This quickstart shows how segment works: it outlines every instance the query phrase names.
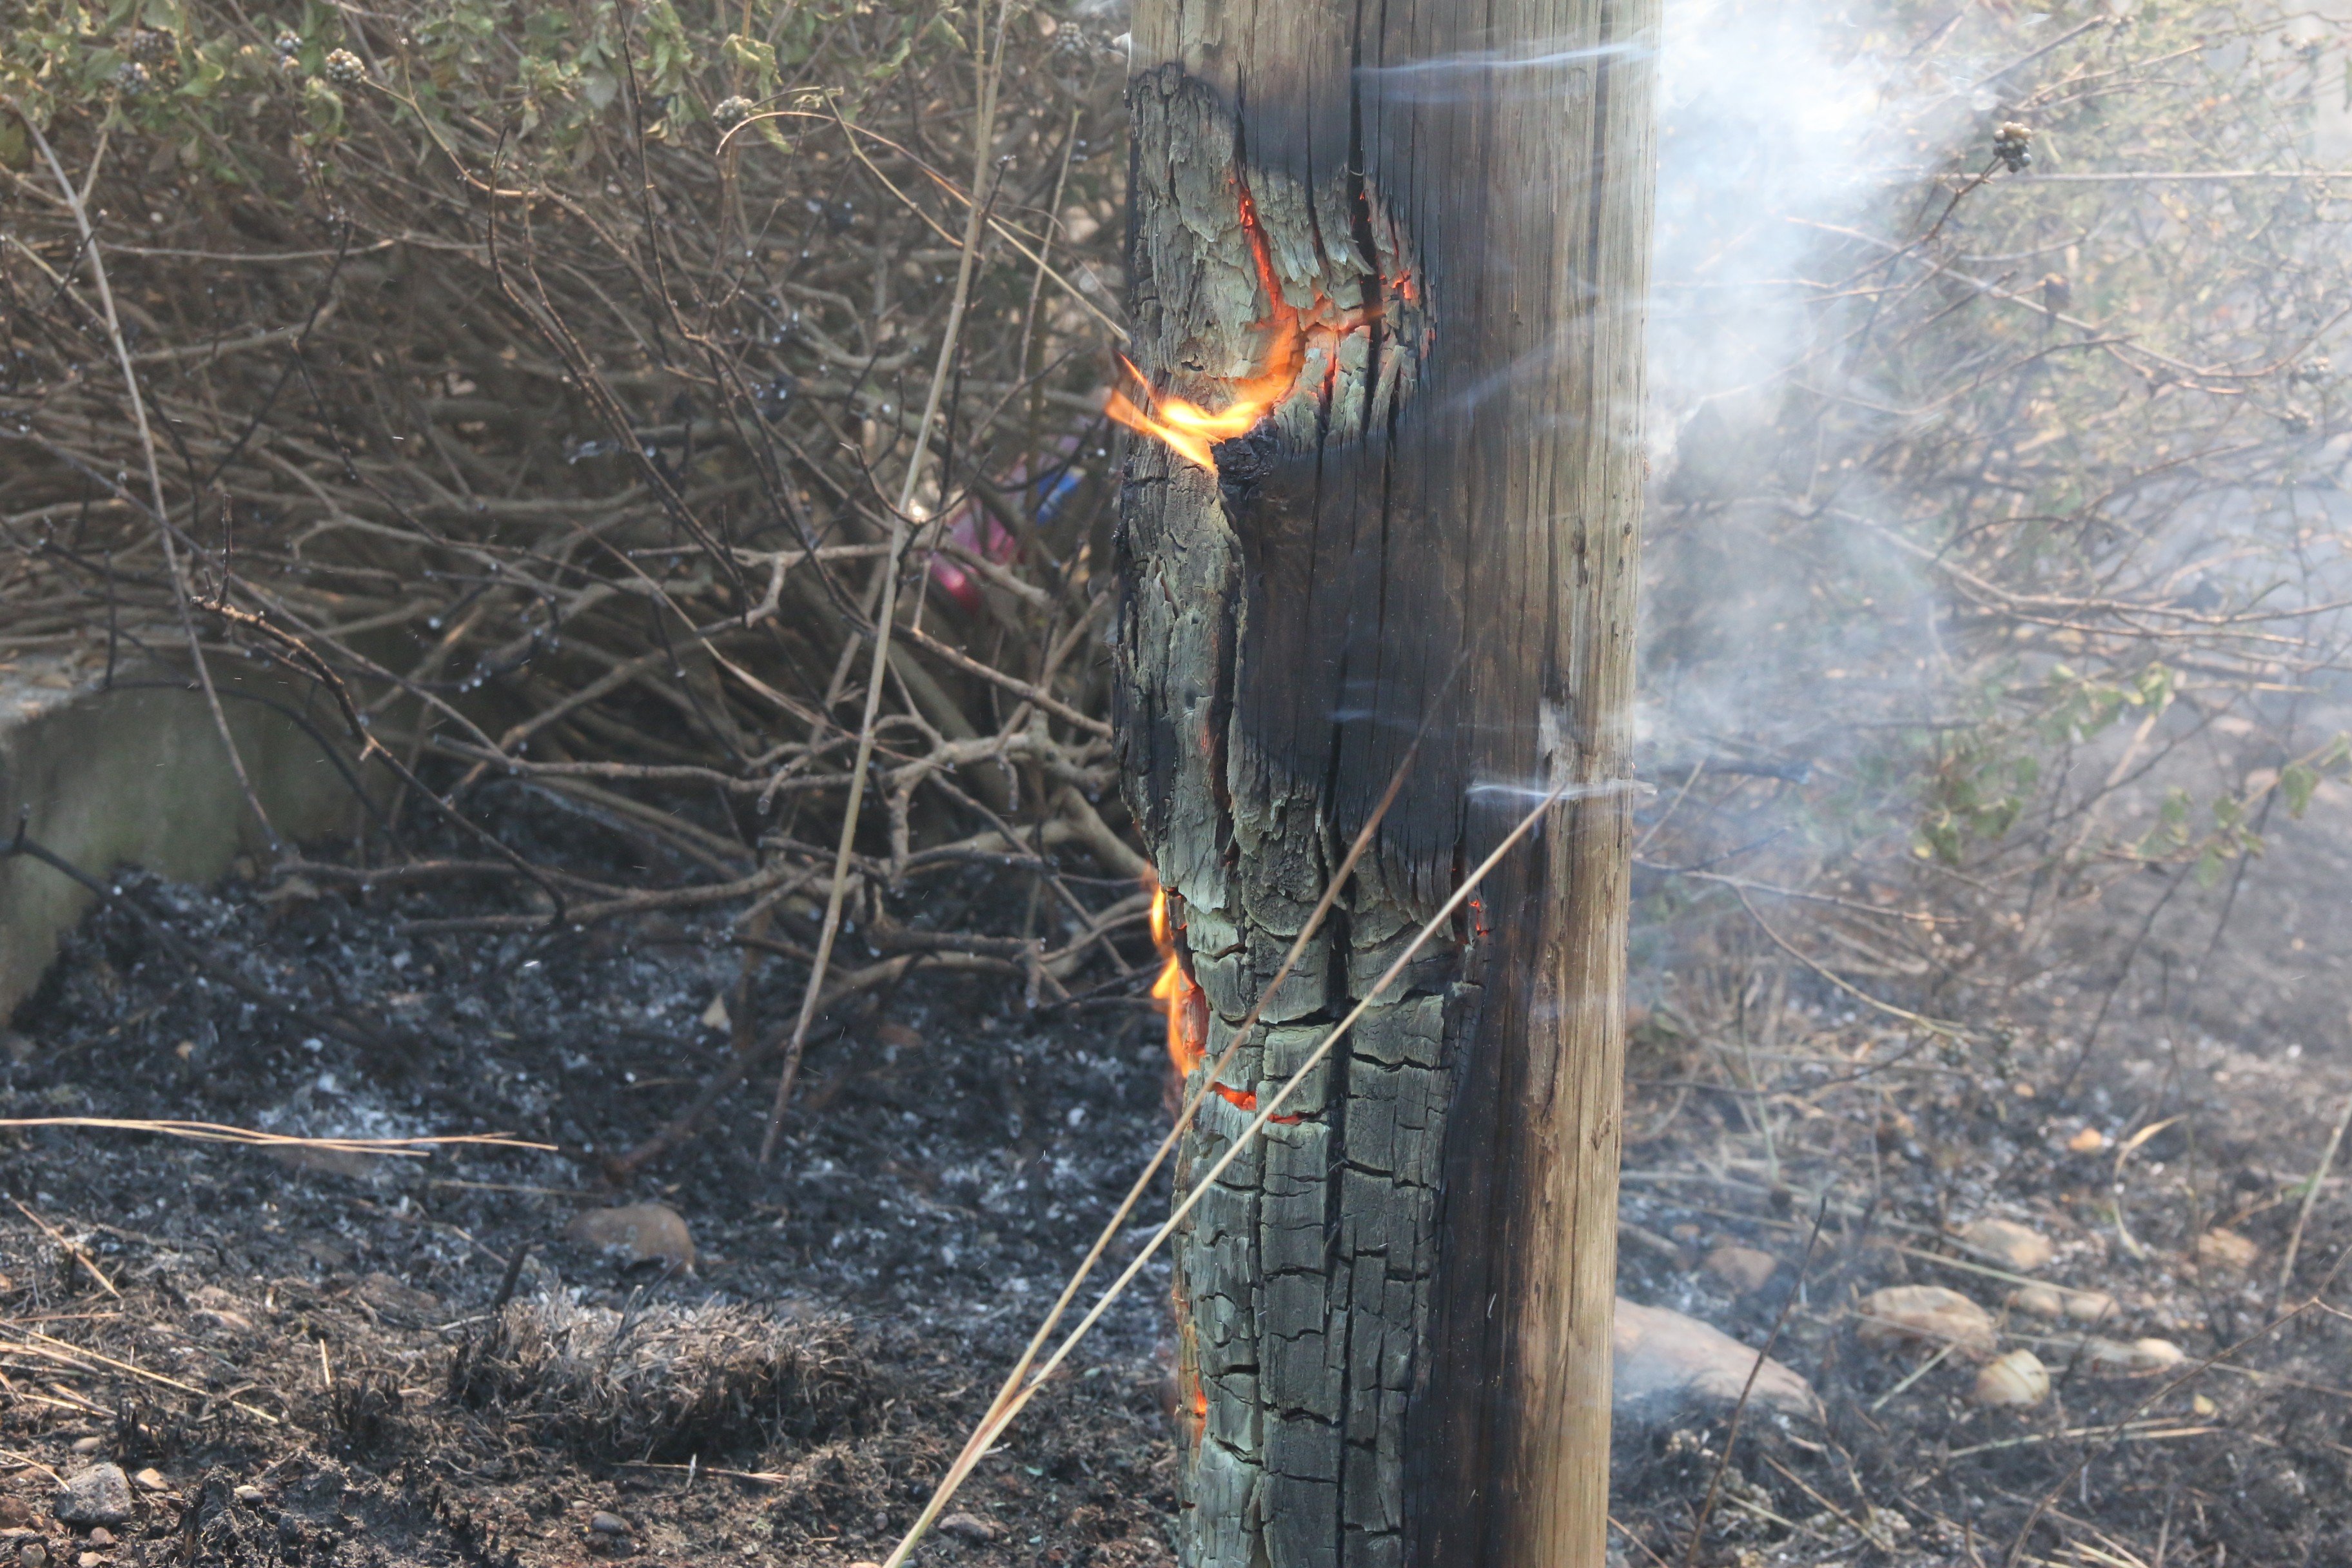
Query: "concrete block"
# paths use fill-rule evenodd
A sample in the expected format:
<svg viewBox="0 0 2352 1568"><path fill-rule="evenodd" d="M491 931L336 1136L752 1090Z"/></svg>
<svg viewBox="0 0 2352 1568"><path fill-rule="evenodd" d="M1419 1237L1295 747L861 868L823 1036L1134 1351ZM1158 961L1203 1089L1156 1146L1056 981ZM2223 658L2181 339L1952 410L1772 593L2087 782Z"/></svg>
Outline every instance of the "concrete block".
<svg viewBox="0 0 2352 1568"><path fill-rule="evenodd" d="M151 668L118 671L115 685L106 686L102 663L83 658L26 656L0 664L0 844L14 837L21 815L30 837L98 879L132 864L181 881L204 882L219 877L240 851L267 851L267 840L242 794L204 694L174 673ZM320 742L278 707L305 713L317 734L334 743L341 721L310 692L268 675L218 675L231 734L277 832L290 842L352 828L359 804ZM16 855L0 858L0 1022L37 986L64 935L94 902L92 895L48 866Z"/></svg>

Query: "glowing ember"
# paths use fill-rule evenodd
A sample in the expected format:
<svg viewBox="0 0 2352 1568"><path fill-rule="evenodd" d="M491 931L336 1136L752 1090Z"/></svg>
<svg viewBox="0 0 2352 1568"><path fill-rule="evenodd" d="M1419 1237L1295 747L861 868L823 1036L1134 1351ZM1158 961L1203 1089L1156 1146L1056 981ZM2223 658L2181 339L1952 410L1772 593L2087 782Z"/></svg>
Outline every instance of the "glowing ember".
<svg viewBox="0 0 2352 1568"><path fill-rule="evenodd" d="M1212 1085L1215 1093L1240 1110L1255 1113L1258 1107L1257 1098L1254 1092L1234 1089L1222 1084ZM1304 1119L1303 1114L1276 1114L1267 1119L1273 1124L1292 1125L1300 1123Z"/></svg>
<svg viewBox="0 0 2352 1568"><path fill-rule="evenodd" d="M1115 388L1106 401L1106 416L1125 426L1157 438L1194 465L1214 471L1213 445L1248 433L1297 390L1311 344L1326 349L1325 386L1336 375L1338 339L1350 332L1370 331L1381 313L1379 307L1343 311L1318 292L1310 316L1286 300L1253 200L1245 187L1240 195L1240 217L1269 307L1269 316L1253 328L1267 336L1263 369L1230 385L1227 405L1214 412L1188 399L1152 393L1141 371L1122 357L1121 363L1133 381L1137 396ZM1401 298L1412 299L1410 279L1400 279Z"/></svg>
<svg viewBox="0 0 2352 1568"><path fill-rule="evenodd" d="M1150 929L1156 947L1164 954L1171 953L1167 890L1153 878L1150 878L1152 884L1152 898L1150 911Z"/></svg>
<svg viewBox="0 0 2352 1568"><path fill-rule="evenodd" d="M1179 1077L1187 1077L1204 1061L1205 999L1179 958L1170 916L1167 890L1153 879L1150 922L1153 941L1163 957L1163 967L1150 994L1163 1004L1167 1020L1167 1049ZM1240 1110L1255 1113L1259 1104L1255 1093L1212 1083L1212 1091ZM1268 1119L1275 1123L1292 1125L1303 1121L1302 1114L1286 1114Z"/></svg>

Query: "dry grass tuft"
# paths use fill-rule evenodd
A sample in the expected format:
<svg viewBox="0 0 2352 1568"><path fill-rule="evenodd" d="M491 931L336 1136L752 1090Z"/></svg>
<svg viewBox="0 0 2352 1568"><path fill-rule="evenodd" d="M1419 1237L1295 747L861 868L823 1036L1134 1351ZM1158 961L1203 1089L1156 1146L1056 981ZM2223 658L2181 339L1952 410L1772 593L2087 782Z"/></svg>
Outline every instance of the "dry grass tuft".
<svg viewBox="0 0 2352 1568"><path fill-rule="evenodd" d="M819 1441L848 1426L871 1405L874 1375L844 1321L835 1318L787 1319L741 1307L647 1307L625 1313L556 1298L513 1303L458 1351L448 1379L451 1399L524 1426L536 1441L600 1460L677 1461L782 1441Z"/></svg>

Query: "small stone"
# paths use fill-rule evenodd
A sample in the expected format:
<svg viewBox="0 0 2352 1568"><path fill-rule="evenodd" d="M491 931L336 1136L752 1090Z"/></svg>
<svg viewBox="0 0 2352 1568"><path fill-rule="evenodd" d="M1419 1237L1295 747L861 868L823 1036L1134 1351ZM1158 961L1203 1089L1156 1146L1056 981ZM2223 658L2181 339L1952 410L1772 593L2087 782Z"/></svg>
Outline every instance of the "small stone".
<svg viewBox="0 0 2352 1568"><path fill-rule="evenodd" d="M87 1539L88 1544L94 1549L111 1548L116 1542L111 1531L102 1526L92 1528Z"/></svg>
<svg viewBox="0 0 2352 1568"><path fill-rule="evenodd" d="M79 1568L102 1568L108 1560L100 1552L86 1550L79 1552L77 1560Z"/></svg>
<svg viewBox="0 0 2352 1568"><path fill-rule="evenodd" d="M1995 1358L1980 1368L1973 1390L1974 1402L1989 1407L2030 1408L2041 1404L2050 1394L2051 1383L2047 1368L2032 1352L2017 1348Z"/></svg>
<svg viewBox="0 0 2352 1568"><path fill-rule="evenodd" d="M1857 1336L1866 1344L1881 1349L1906 1340L1948 1342L1968 1360L1983 1361L1993 1353L1996 1340L1990 1317L1980 1305L1954 1290L1937 1286L1905 1286L1882 1289L1865 1297L1857 1309L1860 1324Z"/></svg>
<svg viewBox="0 0 2352 1568"><path fill-rule="evenodd" d="M50 1559L49 1552L42 1542L36 1541L26 1542L19 1551L17 1562L21 1568L47 1568Z"/></svg>
<svg viewBox="0 0 2352 1568"><path fill-rule="evenodd" d="M2110 1321L2119 1315L2121 1308L2116 1297L2105 1291L2090 1289L2071 1289L2063 1292L2063 1311L2067 1317L2088 1322Z"/></svg>
<svg viewBox="0 0 2352 1568"><path fill-rule="evenodd" d="M69 1446L69 1451L77 1455L86 1455L99 1452L105 1447L105 1440L100 1436L92 1435L75 1439Z"/></svg>
<svg viewBox="0 0 2352 1568"><path fill-rule="evenodd" d="M2085 1126L2067 1141L2066 1148L2073 1152L2087 1154L2100 1152L2105 1145L2107 1141L2103 1133L2095 1128Z"/></svg>
<svg viewBox="0 0 2352 1568"><path fill-rule="evenodd" d="M2079 1363L2095 1373L2120 1376L2141 1376L2162 1372L2183 1363L2186 1355L2178 1345L2161 1339L2148 1338L2127 1342L2093 1337L2083 1342Z"/></svg>
<svg viewBox="0 0 2352 1568"><path fill-rule="evenodd" d="M2194 1250L2198 1260L2206 1265L2241 1270L2250 1268L2260 1255L2259 1246L2248 1237L2227 1229L2216 1228L2205 1232L2197 1238Z"/></svg>
<svg viewBox="0 0 2352 1568"><path fill-rule="evenodd" d="M1963 1246L2003 1268L2018 1272L2031 1272L2049 1263L2055 1250L2048 1238L2030 1226L2004 1219L1987 1217L1971 1222L1958 1233Z"/></svg>
<svg viewBox="0 0 2352 1568"><path fill-rule="evenodd" d="M632 1533L631 1527L625 1520L616 1514L600 1510L592 1515L589 1525L590 1530L599 1534L609 1536L625 1536Z"/></svg>
<svg viewBox="0 0 2352 1568"><path fill-rule="evenodd" d="M354 1289L354 1294L383 1315L396 1321L423 1321L440 1311L442 1300L433 1292L414 1287L387 1273L374 1272L364 1277Z"/></svg>
<svg viewBox="0 0 2352 1568"><path fill-rule="evenodd" d="M236 1500L249 1506L260 1504L267 1495L260 1487L249 1484L236 1487L233 1495Z"/></svg>
<svg viewBox="0 0 2352 1568"><path fill-rule="evenodd" d="M58 1519L69 1524L114 1525L125 1522L132 1517L133 1506L130 1482L119 1465L102 1463L66 1479L60 1485L55 1510Z"/></svg>
<svg viewBox="0 0 2352 1568"><path fill-rule="evenodd" d="M658 1261L691 1271L696 1249L685 1221L673 1208L659 1203L642 1203L583 1212L567 1226L565 1235L573 1241L621 1258L629 1265Z"/></svg>
<svg viewBox="0 0 2352 1568"><path fill-rule="evenodd" d="M2105 1291L2070 1289L2039 1283L2020 1288L2009 1299L2011 1309L2040 1318L2053 1320L2063 1317L2092 1322L2113 1320L2121 1310L2116 1298Z"/></svg>
<svg viewBox="0 0 2352 1568"><path fill-rule="evenodd" d="M169 1490L169 1483L160 1471L151 1467L137 1472L131 1479L134 1486L143 1490L160 1492Z"/></svg>
<svg viewBox="0 0 2352 1568"><path fill-rule="evenodd" d="M2011 1293L2008 1302L2011 1309L2038 1318L2055 1319L2063 1315L2064 1310L2064 1297L2057 1287L2041 1284L2023 1286Z"/></svg>
<svg viewBox="0 0 2352 1568"><path fill-rule="evenodd" d="M942 1534L974 1544L984 1544L995 1541L1001 1531L991 1522L971 1512L960 1511L948 1515L940 1521L937 1528Z"/></svg>
<svg viewBox="0 0 2352 1568"><path fill-rule="evenodd" d="M1779 1259L1769 1253L1740 1246L1724 1246L1714 1249L1703 1263L1706 1271L1742 1292L1752 1292L1762 1289L1779 1269Z"/></svg>
<svg viewBox="0 0 2352 1568"><path fill-rule="evenodd" d="M1747 1392L1752 1405L1799 1416L1818 1417L1821 1405L1805 1379L1779 1361L1766 1358L1759 1366L1756 1351L1706 1323L1670 1310L1640 1305L1621 1297L1616 1300L1612 1333L1613 1367L1612 1403L1617 1416L1631 1423L1669 1417L1685 1406L1728 1409Z"/></svg>

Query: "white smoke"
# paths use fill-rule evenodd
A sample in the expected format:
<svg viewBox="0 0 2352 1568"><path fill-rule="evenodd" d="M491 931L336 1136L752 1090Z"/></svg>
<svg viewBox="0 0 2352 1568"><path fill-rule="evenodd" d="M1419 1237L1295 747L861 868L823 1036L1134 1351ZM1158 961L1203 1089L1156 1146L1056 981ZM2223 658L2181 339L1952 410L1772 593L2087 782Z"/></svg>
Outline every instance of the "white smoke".
<svg viewBox="0 0 2352 1568"><path fill-rule="evenodd" d="M1836 302L1858 232L1897 240L1922 223L1930 172L1967 136L1978 95L1943 62L1927 68L1899 57L1903 42L1873 33L1865 11L1755 0L1683 0L1667 7L1659 65L1659 169L1648 357L1654 533L1639 727L1650 763L1671 768L1702 759L1807 760L1829 716L1904 703L1927 664L1933 605L1915 566L1868 530L1825 514L1868 515L1878 499L1850 476L1825 493L1815 476L1838 473L1837 454L1813 451L1792 401L1831 396L1899 402L1856 382L1837 344L1854 307ZM1794 497L1825 512L1793 552L1782 507Z"/></svg>
<svg viewBox="0 0 2352 1568"><path fill-rule="evenodd" d="M1673 456L1677 436L1696 410L1713 401L1740 417L1767 416L1789 374L1805 363L1813 340L1809 319L1823 279L1807 273L1832 229L1886 226L1890 205L1932 165L1971 107L1945 79L1922 81L1904 62L1885 57L1853 12L1763 0L1683 0L1666 7L1659 69L1659 166L1653 304L1649 326L1654 460Z"/></svg>

